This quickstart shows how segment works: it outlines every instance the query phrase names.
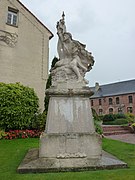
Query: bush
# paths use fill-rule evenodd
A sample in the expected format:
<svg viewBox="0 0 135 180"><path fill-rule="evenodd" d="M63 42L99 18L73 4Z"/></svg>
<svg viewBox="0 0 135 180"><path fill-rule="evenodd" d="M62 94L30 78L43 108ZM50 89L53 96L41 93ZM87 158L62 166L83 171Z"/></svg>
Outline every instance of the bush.
<svg viewBox="0 0 135 180"><path fill-rule="evenodd" d="M121 114L123 113L119 114L107 114L102 117L103 121L103 124L106 125L115 125L128 124L129 121L131 121L129 116L128 116L125 114Z"/></svg>
<svg viewBox="0 0 135 180"><path fill-rule="evenodd" d="M117 119L126 119L126 115L122 113L118 113L120 114L114 114L114 118Z"/></svg>
<svg viewBox="0 0 135 180"><path fill-rule="evenodd" d="M29 129L36 129L41 131L45 130L46 118L46 112L44 111L43 113L35 114L34 119L34 120L31 125L31 128Z"/></svg>
<svg viewBox="0 0 135 180"><path fill-rule="evenodd" d="M134 122L131 126L131 127L135 133L135 124Z"/></svg>
<svg viewBox="0 0 135 180"><path fill-rule="evenodd" d="M0 83L0 128L6 131L18 129L29 129L34 119L35 113L38 113L38 106L39 108L38 102L38 98L33 89L22 85L19 83L14 84L10 84Z"/></svg>
<svg viewBox="0 0 135 180"><path fill-rule="evenodd" d="M94 120L95 129L98 134L102 134L103 132L101 125L101 121L102 122L100 118L94 109L92 107L92 112Z"/></svg>
<svg viewBox="0 0 135 180"><path fill-rule="evenodd" d="M124 114L120 113L122 114L107 114L102 117L103 121L103 124L106 125L120 125L127 124L131 121L131 117L129 116L132 116L128 114ZM133 120L133 115L132 118Z"/></svg>
<svg viewBox="0 0 135 180"><path fill-rule="evenodd" d="M128 124L128 120L126 119L124 119L120 118L122 119L118 119L111 121L107 121L103 122L103 125L121 125Z"/></svg>
<svg viewBox="0 0 135 180"><path fill-rule="evenodd" d="M107 114L103 116L103 122L114 121L115 119L114 115L112 114Z"/></svg>
<svg viewBox="0 0 135 180"><path fill-rule="evenodd" d="M131 124L135 122L135 115L131 113L129 113L125 114L125 115L127 119L129 124Z"/></svg>
<svg viewBox="0 0 135 180"><path fill-rule="evenodd" d="M6 133L2 130L0 130L0 139L3 139L6 135Z"/></svg>
<svg viewBox="0 0 135 180"><path fill-rule="evenodd" d="M99 117L102 122L103 120L104 115L98 115L98 117Z"/></svg>

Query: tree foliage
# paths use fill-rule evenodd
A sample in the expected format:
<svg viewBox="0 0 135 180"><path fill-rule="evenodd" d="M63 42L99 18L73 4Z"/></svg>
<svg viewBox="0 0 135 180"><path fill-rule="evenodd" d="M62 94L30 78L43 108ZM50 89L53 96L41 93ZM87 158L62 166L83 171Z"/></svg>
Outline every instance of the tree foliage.
<svg viewBox="0 0 135 180"><path fill-rule="evenodd" d="M38 109L39 105L38 102L39 100L33 89L22 85L19 83L14 84L10 83L11 84L0 83L0 128L6 131L10 130L10 129L14 130L15 129L29 129L33 123L35 114L38 113Z"/></svg>
<svg viewBox="0 0 135 180"><path fill-rule="evenodd" d="M47 95L46 94L44 102L45 112L49 111L48 110L49 100L49 96ZM46 89L49 89L52 84L52 79L51 74L49 74L48 79L46 85ZM59 59L56 57L54 57L52 61L51 70L55 65L57 61L58 63Z"/></svg>

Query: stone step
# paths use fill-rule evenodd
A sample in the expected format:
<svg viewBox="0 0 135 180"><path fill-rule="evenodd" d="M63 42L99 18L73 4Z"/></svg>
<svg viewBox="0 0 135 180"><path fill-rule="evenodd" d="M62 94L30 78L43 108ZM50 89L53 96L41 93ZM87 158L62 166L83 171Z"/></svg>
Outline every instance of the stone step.
<svg viewBox="0 0 135 180"><path fill-rule="evenodd" d="M110 135L122 134L126 134L131 133L131 130L129 126L125 126L111 125L102 125L103 131L103 133L105 136Z"/></svg>
<svg viewBox="0 0 135 180"><path fill-rule="evenodd" d="M122 129L126 130L129 130L129 126L117 126L113 125L115 126L111 125L112 126L107 125L103 125L103 127L102 125L103 131L107 131L120 130L124 130Z"/></svg>
<svg viewBox="0 0 135 180"><path fill-rule="evenodd" d="M122 130L129 130L129 127L127 126L117 126L113 125L115 126L110 126L106 125L105 127L103 124L102 129L103 127L103 131L113 131L117 130L115 131Z"/></svg>
<svg viewBox="0 0 135 180"><path fill-rule="evenodd" d="M104 132L102 133L106 136L112 135L125 134L129 134L130 133L129 130L124 130L120 131L112 131Z"/></svg>

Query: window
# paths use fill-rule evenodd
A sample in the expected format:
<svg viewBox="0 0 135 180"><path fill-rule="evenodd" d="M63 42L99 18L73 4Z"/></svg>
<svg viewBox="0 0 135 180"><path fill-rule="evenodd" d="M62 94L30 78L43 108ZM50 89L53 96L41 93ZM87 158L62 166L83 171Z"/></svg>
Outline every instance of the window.
<svg viewBox="0 0 135 180"><path fill-rule="evenodd" d="M119 104L119 97L116 97L116 104Z"/></svg>
<svg viewBox="0 0 135 180"><path fill-rule="evenodd" d="M112 105L113 103L112 98L109 98L109 105Z"/></svg>
<svg viewBox="0 0 135 180"><path fill-rule="evenodd" d="M93 104L93 100L91 100L91 106L93 106L94 102Z"/></svg>
<svg viewBox="0 0 135 180"><path fill-rule="evenodd" d="M133 111L132 107L128 107L127 110L128 113L132 113Z"/></svg>
<svg viewBox="0 0 135 180"><path fill-rule="evenodd" d="M103 113L103 109L99 109L99 115L102 115Z"/></svg>
<svg viewBox="0 0 135 180"><path fill-rule="evenodd" d="M113 108L109 108L109 114L113 114Z"/></svg>
<svg viewBox="0 0 135 180"><path fill-rule="evenodd" d="M132 96L128 96L129 103L133 103L133 101Z"/></svg>
<svg viewBox="0 0 135 180"><path fill-rule="evenodd" d="M18 10L14 9L13 9L9 7L8 10L7 20L7 24L15 26L17 26L18 14Z"/></svg>
<svg viewBox="0 0 135 180"><path fill-rule="evenodd" d="M118 108L118 113L121 114L123 112L121 107Z"/></svg>
<svg viewBox="0 0 135 180"><path fill-rule="evenodd" d="M102 105L102 102L100 98L99 101L99 105Z"/></svg>

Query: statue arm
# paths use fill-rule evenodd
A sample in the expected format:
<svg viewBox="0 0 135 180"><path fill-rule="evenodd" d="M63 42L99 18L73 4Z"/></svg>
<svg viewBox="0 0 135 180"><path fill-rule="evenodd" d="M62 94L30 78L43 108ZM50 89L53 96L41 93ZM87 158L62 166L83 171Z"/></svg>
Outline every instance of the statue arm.
<svg viewBox="0 0 135 180"><path fill-rule="evenodd" d="M57 34L59 38L60 41L63 41L64 39L63 30L61 26L60 27L60 22L57 22L57 27L56 25L57 30Z"/></svg>

